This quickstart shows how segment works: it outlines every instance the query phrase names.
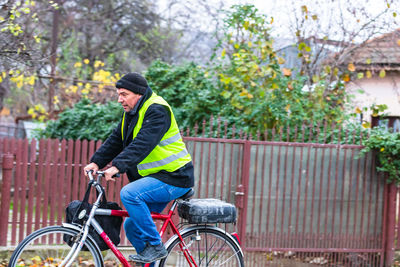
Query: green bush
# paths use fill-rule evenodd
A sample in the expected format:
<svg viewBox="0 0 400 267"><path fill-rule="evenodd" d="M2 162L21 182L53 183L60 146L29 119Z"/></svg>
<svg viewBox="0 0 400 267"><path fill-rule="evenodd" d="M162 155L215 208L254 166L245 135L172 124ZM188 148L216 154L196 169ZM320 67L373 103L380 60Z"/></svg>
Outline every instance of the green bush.
<svg viewBox="0 0 400 267"><path fill-rule="evenodd" d="M172 108L178 124L182 129L188 127L193 128L196 122L199 123L204 119L208 121L212 114L215 116L219 114L222 106L228 105L227 101L221 96L217 88L213 86L211 79L207 77L207 72L200 66L192 62L181 64L183 65L173 66L161 61L154 61L147 70L145 76L148 81L149 85L157 94L161 96L169 103Z"/></svg>
<svg viewBox="0 0 400 267"><path fill-rule="evenodd" d="M114 101L109 102L105 104L94 104L88 99L84 98L73 107L59 114L59 118L53 121L49 121L45 129L38 132L36 136L38 138L51 138L81 140L87 139L88 140L105 140L110 135L112 131L118 124L121 118L122 113L122 109L120 104Z"/></svg>
<svg viewBox="0 0 400 267"><path fill-rule="evenodd" d="M400 183L400 132L392 132L382 127L372 128L371 130L369 138L365 139L362 144L366 147L362 150L362 154L372 151L376 152L377 166L377 170L383 172L387 173L387 183L394 182L399 185Z"/></svg>

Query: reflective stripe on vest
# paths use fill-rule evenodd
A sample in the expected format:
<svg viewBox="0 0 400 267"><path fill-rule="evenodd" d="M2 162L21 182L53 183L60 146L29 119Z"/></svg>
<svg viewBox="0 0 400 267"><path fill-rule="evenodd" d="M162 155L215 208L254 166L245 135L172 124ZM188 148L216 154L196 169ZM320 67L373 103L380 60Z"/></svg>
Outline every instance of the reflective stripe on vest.
<svg viewBox="0 0 400 267"><path fill-rule="evenodd" d="M171 125L168 130L161 139L159 143L146 157L146 158L137 165L138 173L142 176L144 176L164 170L169 172L173 172L191 161L191 157L186 148L185 144L184 144L177 125L171 108L165 100L153 93L151 97L144 102L138 113L138 119L133 132L133 139L137 136L142 126L145 114L150 105L155 104L160 104L169 108L171 119ZM121 136L123 141L124 135L124 130L125 112L121 124Z"/></svg>
<svg viewBox="0 0 400 267"><path fill-rule="evenodd" d="M124 139L124 131L123 133L125 122L125 111L123 114L123 117L121 125L121 132L122 142Z"/></svg>
<svg viewBox="0 0 400 267"><path fill-rule="evenodd" d="M144 170L154 168L165 165L185 156L188 154L188 151L185 149L180 152L176 154L174 154L166 158L162 159L161 160L147 163L139 164L138 166L138 170Z"/></svg>
<svg viewBox="0 0 400 267"><path fill-rule="evenodd" d="M160 141L159 145L162 146L166 146L175 142L179 140L180 138L181 140L181 136L180 133L177 133L177 134L173 136L162 141Z"/></svg>

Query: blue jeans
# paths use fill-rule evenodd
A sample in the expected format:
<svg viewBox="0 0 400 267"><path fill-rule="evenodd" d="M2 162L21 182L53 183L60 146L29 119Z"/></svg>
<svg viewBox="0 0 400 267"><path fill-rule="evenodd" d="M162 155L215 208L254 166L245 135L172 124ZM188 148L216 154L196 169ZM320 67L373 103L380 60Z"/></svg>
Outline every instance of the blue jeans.
<svg viewBox="0 0 400 267"><path fill-rule="evenodd" d="M145 177L130 183L122 188L120 194L121 200L130 217L126 218L124 224L124 228L128 239L135 248L138 253L142 252L147 242L152 245L157 245L161 243L161 238L158 232L155 224L151 216L151 212L155 212L160 213L170 201L178 198L188 192L190 188L183 188L170 185L152 177Z"/></svg>

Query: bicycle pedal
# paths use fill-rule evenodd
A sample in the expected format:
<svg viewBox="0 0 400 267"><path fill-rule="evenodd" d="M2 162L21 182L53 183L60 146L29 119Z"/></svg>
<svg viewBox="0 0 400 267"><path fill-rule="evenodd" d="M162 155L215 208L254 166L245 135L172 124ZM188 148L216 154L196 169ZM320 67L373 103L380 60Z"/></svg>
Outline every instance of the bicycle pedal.
<svg viewBox="0 0 400 267"><path fill-rule="evenodd" d="M129 260L128 261L129 265L132 267L143 267L144 265L144 264L136 262Z"/></svg>

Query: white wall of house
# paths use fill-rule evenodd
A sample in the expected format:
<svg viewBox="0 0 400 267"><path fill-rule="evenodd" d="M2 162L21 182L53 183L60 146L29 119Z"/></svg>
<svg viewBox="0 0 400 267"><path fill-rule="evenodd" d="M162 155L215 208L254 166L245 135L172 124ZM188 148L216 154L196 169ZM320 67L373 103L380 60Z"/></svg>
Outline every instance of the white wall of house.
<svg viewBox="0 0 400 267"><path fill-rule="evenodd" d="M381 78L377 75L375 75L370 78L357 79L348 83L346 89L355 97L352 100L350 107L354 111L357 107L361 109L364 107L369 107L373 104L385 104L389 107L386 111L387 115L396 116L400 116L400 72L393 72L387 72L386 77ZM371 113L370 111L366 112L363 112L363 119L370 122ZM360 89L364 92L360 93Z"/></svg>

